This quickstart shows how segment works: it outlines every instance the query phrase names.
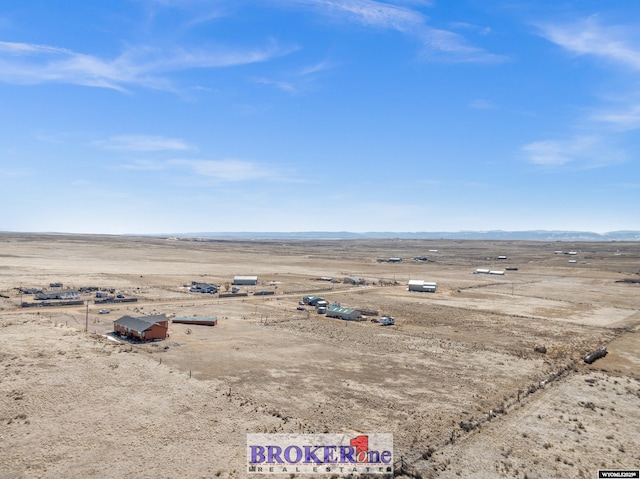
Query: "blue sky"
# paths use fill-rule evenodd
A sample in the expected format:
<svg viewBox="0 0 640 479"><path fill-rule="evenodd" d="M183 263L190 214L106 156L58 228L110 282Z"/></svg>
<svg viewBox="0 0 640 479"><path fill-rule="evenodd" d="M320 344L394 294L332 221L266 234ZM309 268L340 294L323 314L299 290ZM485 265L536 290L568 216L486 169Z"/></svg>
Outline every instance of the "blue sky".
<svg viewBox="0 0 640 479"><path fill-rule="evenodd" d="M0 5L0 230L94 233L168 233L216 231L430 231L562 229L595 231L640 230L640 135L640 2L621 1L343 0L111 0L107 2L23 0Z"/></svg>

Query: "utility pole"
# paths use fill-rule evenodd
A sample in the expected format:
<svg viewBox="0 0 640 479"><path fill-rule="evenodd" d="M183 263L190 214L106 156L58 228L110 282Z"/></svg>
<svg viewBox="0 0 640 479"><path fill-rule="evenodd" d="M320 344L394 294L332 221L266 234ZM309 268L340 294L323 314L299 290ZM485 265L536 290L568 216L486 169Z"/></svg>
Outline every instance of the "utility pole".
<svg viewBox="0 0 640 479"><path fill-rule="evenodd" d="M85 327L85 332L88 332L88 316L89 304L89 300L87 300L86 306L86 310Z"/></svg>

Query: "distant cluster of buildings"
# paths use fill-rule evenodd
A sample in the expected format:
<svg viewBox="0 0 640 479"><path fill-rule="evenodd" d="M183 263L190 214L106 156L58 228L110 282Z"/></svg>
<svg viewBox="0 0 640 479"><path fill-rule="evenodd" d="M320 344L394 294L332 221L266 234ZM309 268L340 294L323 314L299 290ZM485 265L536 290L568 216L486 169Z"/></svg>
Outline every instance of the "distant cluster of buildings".
<svg viewBox="0 0 640 479"><path fill-rule="evenodd" d="M169 323L213 326L217 324L217 318L198 318L176 317L171 320L164 314L146 316L123 316L113 322L114 333L124 338L137 341L151 341L167 339L169 333ZM367 316L377 315L377 311L366 311L361 309L344 307L338 302L330 303L320 296L306 295L298 309L305 309L304 305L316 308L317 312L328 317L351 321L361 319ZM70 289L63 289L62 283L50 283L50 290L23 290L34 295L37 300L75 300L79 299L79 291ZM239 294L239 286L258 286L258 275L241 275L233 277L232 286L232 294L219 296L247 295L247 293ZM407 284L407 291L437 293L438 286L436 282L419 279L410 279ZM192 293L217 294L220 290L220 285L199 281L192 281L183 285ZM96 298L103 300L109 298L113 290L109 291L99 288L83 288L80 292L95 291ZM355 285L367 284L363 278L355 276L348 276L343 282ZM473 273L478 274L504 275L504 270L478 269ZM391 257L377 262L400 263L404 260L399 257ZM421 263L430 261L426 255L412 258L414 262ZM315 279L334 283L339 281L329 277L320 277ZM260 295L273 294L273 292L262 290L255 293ZM556 250L556 254L576 255L575 251L564 253ZM498 256L497 259L502 261L507 260L507 256ZM517 270L517 268L511 267L506 270ZM229 290L229 282L224 287ZM384 324L394 324L393 320Z"/></svg>
<svg viewBox="0 0 640 479"><path fill-rule="evenodd" d="M221 286L198 281L192 281L190 285L186 282L185 286L189 286L189 290L190 292L207 294L217 294ZM258 276L234 276L232 284L236 288L233 288L232 293L238 292L237 286L256 286L258 283Z"/></svg>

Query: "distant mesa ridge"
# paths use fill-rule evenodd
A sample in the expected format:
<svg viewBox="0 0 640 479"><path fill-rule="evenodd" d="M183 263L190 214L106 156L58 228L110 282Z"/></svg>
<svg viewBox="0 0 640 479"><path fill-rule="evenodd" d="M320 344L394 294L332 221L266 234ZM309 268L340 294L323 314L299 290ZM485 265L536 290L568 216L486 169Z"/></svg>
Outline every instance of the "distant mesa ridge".
<svg viewBox="0 0 640 479"><path fill-rule="evenodd" d="M521 240L544 241L640 241L640 231L615 231L604 233L577 231L533 230L525 231L512 231L493 230L487 231L433 232L373 232L357 233L342 231L262 232L210 232L188 233L172 233L166 235L178 238L209 238L232 239L395 239L458 239L481 240Z"/></svg>

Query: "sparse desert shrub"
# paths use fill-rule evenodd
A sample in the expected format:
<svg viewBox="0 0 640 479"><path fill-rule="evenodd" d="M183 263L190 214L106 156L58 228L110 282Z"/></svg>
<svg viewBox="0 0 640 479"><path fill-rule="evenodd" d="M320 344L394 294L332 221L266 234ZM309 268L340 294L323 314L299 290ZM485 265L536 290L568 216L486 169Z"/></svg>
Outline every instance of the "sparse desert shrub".
<svg viewBox="0 0 640 479"><path fill-rule="evenodd" d="M426 460L427 460L432 456L435 451L435 447L434 449L431 445L424 453L423 451L422 458Z"/></svg>

